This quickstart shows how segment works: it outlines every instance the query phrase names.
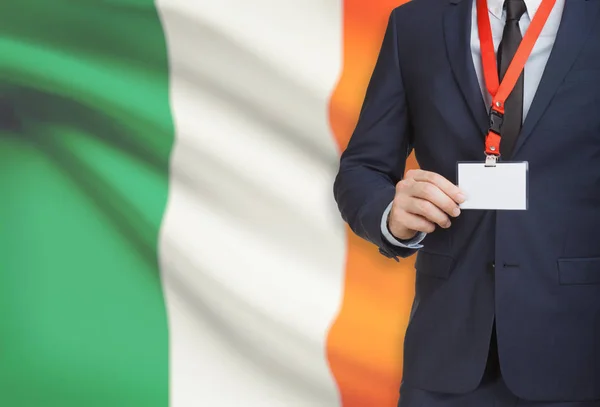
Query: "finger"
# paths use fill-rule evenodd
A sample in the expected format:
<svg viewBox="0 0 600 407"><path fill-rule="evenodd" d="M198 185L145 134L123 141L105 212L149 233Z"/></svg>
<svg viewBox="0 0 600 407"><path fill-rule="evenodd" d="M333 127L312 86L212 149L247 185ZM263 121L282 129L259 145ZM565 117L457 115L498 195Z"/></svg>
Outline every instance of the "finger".
<svg viewBox="0 0 600 407"><path fill-rule="evenodd" d="M413 197L419 198L428 201L444 212L453 217L456 217L460 215L460 209L455 201L434 184L426 182L416 182L412 187L410 192Z"/></svg>
<svg viewBox="0 0 600 407"><path fill-rule="evenodd" d="M407 228L419 232L427 233L431 233L435 231L435 224L429 221L425 218L421 216L406 212L402 215L403 225Z"/></svg>
<svg viewBox="0 0 600 407"><path fill-rule="evenodd" d="M430 222L434 223L443 228L448 228L451 224L449 217L438 207L428 200L416 198L413 198L408 201L408 205L404 208L408 213L421 216Z"/></svg>
<svg viewBox="0 0 600 407"><path fill-rule="evenodd" d="M455 202L460 204L464 202L466 198L465 194L460 190L460 188L452 183L444 177L436 173L428 171L420 170L413 170L410 175L413 180L420 182L427 182L432 184L436 186L448 196L454 200Z"/></svg>

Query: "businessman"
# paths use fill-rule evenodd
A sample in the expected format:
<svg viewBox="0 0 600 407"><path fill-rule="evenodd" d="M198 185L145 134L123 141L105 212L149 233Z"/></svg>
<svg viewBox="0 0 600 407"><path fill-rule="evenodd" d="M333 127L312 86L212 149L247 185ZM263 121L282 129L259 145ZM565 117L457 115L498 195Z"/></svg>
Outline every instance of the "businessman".
<svg viewBox="0 0 600 407"><path fill-rule="evenodd" d="M397 260L416 253L416 294L406 335L403 379L399 407L502 407L513 406L560 407L600 407L600 0L415 0L393 10L354 134L341 160L333 192L342 215L356 234L373 243L384 256ZM527 201L525 210L503 210L499 208L465 209L477 190L466 193L458 183L458 162L479 162L485 178L484 160L499 166L527 161ZM420 169L405 173L405 159L414 150ZM499 191L488 200L502 202L515 196ZM509 95L502 99L498 85Z"/></svg>

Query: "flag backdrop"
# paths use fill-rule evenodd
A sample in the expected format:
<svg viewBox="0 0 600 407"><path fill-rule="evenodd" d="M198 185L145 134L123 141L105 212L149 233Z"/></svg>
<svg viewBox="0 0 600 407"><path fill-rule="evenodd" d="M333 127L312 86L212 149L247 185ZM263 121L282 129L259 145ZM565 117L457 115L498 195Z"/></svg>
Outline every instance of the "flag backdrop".
<svg viewBox="0 0 600 407"><path fill-rule="evenodd" d="M398 0L254 0L2 0L0 16L0 405L15 407L322 407L395 407L401 374L403 336L414 291L413 260L396 263L378 255L376 248L353 236L340 220L331 192L340 154L351 135L391 9L403 2Z"/></svg>

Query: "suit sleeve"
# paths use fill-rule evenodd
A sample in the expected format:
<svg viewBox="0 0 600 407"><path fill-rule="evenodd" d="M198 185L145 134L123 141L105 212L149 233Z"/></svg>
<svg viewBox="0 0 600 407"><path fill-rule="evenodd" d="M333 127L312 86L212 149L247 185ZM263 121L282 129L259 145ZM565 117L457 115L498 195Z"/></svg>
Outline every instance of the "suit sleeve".
<svg viewBox="0 0 600 407"><path fill-rule="evenodd" d="M371 77L357 124L347 148L342 155L339 170L334 185L334 195L343 218L357 235L375 244L383 255L390 258L408 257L417 250L391 245L383 235L381 229L382 216L395 195L395 185L404 175L406 160L412 148L406 98L400 70L396 32L395 9L390 17L377 62Z"/></svg>

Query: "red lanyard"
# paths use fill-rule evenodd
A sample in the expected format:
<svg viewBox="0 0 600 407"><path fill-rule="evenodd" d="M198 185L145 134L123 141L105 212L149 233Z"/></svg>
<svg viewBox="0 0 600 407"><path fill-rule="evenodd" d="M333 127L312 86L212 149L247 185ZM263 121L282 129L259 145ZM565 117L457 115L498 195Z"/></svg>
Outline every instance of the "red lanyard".
<svg viewBox="0 0 600 407"><path fill-rule="evenodd" d="M502 83L499 82L496 54L494 48L491 27L486 0L477 0L477 9L478 27L485 82L488 91L493 99L490 114L490 125L486 139L485 146L486 155L496 157L500 155L500 130L504 115L504 103L514 88L520 76L536 42L557 0L543 0L505 74Z"/></svg>

